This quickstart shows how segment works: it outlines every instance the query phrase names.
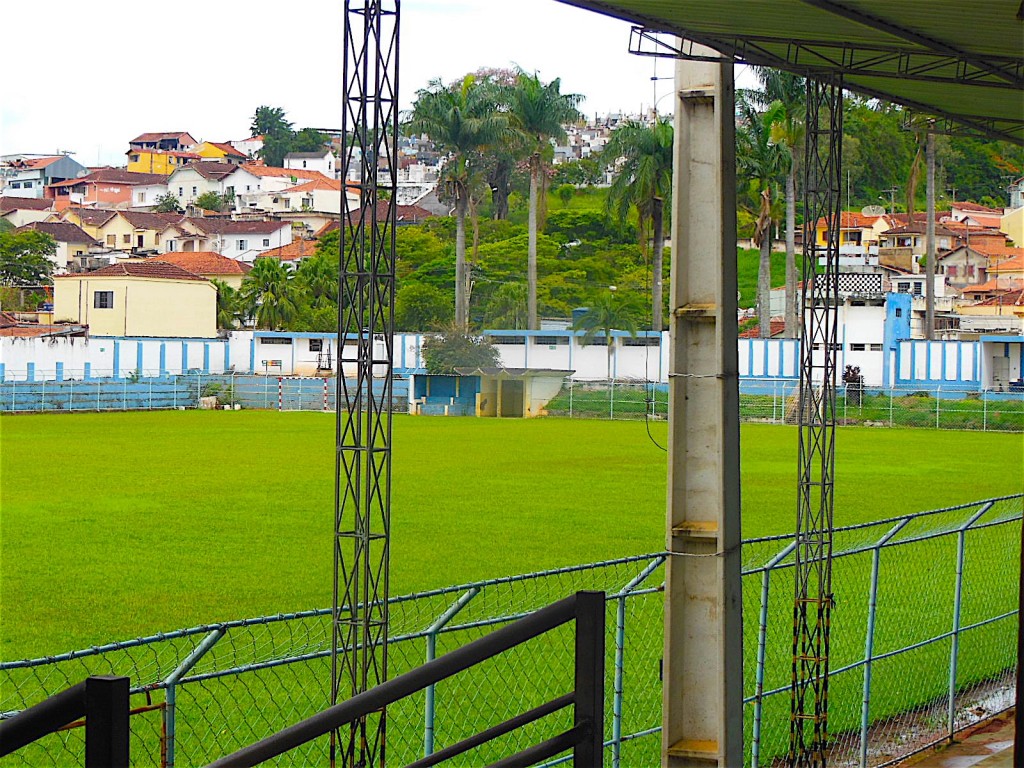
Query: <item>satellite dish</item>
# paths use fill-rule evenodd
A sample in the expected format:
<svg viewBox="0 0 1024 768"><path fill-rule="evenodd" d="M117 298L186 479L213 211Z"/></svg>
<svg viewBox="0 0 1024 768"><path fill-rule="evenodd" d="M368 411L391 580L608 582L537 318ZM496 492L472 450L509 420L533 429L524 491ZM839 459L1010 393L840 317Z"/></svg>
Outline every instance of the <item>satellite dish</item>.
<svg viewBox="0 0 1024 768"><path fill-rule="evenodd" d="M861 214L865 216L882 216L886 214L886 210L883 206L873 205L869 205L861 208Z"/></svg>

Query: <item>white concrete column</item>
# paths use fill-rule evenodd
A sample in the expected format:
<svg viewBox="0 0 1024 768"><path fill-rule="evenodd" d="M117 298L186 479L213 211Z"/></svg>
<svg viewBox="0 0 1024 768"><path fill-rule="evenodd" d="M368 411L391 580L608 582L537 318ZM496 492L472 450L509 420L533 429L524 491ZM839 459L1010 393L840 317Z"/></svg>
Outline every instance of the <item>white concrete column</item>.
<svg viewBox="0 0 1024 768"><path fill-rule="evenodd" d="M680 60L676 68L675 157L673 193L669 385L670 411L666 594L663 696L663 764L667 766L739 766L742 762L742 643L740 557L740 510L735 193L735 128L733 64ZM718 56L716 52L695 46L694 55Z"/></svg>

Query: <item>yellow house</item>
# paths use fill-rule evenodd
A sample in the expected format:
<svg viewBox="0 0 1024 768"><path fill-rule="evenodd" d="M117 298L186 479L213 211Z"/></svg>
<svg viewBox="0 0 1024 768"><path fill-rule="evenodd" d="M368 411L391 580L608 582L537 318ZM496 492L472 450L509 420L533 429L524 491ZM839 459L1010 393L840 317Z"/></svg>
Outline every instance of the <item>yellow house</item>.
<svg viewBox="0 0 1024 768"><path fill-rule="evenodd" d="M1024 207L1020 207L1007 213L1001 217L999 229L1012 241L1015 246L1024 247Z"/></svg>
<svg viewBox="0 0 1024 768"><path fill-rule="evenodd" d="M840 218L839 246L857 245L862 246L875 246L879 245L881 234L891 228L890 220L883 215L877 216L868 216L855 212L842 211ZM822 218L815 223L815 241L818 246L826 246L826 220Z"/></svg>
<svg viewBox="0 0 1024 768"><path fill-rule="evenodd" d="M132 246L132 236L134 232L132 225L115 210L84 208L67 208L61 214L62 220L75 224L80 227L101 244L101 246L111 250L129 250Z"/></svg>
<svg viewBox="0 0 1024 768"><path fill-rule="evenodd" d="M169 175L179 168L184 166L194 161L204 159L201 155L194 152L189 152L139 148L132 148L126 153L128 157L127 170L133 172Z"/></svg>
<svg viewBox="0 0 1024 768"><path fill-rule="evenodd" d="M240 165L243 163L249 162L249 158L230 144L213 142L203 142L193 149L192 151L206 160L211 160Z"/></svg>
<svg viewBox="0 0 1024 768"><path fill-rule="evenodd" d="M88 326L91 334L102 336L129 336L187 338L210 338L216 335L216 289L211 282L180 267L155 260L141 262L122 262L91 272L54 278L54 318Z"/></svg>

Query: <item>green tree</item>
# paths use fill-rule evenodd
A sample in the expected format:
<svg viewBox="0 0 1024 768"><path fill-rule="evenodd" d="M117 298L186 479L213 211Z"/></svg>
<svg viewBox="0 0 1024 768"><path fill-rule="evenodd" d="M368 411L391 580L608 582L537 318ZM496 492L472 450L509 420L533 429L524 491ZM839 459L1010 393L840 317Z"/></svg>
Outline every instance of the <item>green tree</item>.
<svg viewBox="0 0 1024 768"><path fill-rule="evenodd" d="M262 136L288 134L292 132L292 123L286 120L286 113L284 108L261 105L255 111L250 127L251 136Z"/></svg>
<svg viewBox="0 0 1024 768"><path fill-rule="evenodd" d="M506 329L517 330L526 328L528 321L528 291L526 283L503 283L495 290L487 304L485 314L485 321L486 327L498 329Z"/></svg>
<svg viewBox="0 0 1024 768"><path fill-rule="evenodd" d="M232 330L240 326L244 320L245 313L242 306L239 291L221 280L213 279L211 280L217 291L217 325L218 329Z"/></svg>
<svg viewBox="0 0 1024 768"><path fill-rule="evenodd" d="M281 330L299 314L299 307L297 293L293 284L291 270L279 260L271 258L257 259L253 268L244 278L240 294L240 298L247 315L255 318L256 327L271 330Z"/></svg>
<svg viewBox="0 0 1024 768"><path fill-rule="evenodd" d="M207 210L220 212L225 210L229 205L232 198L226 195L221 195L212 191L207 191L200 195L195 199L194 204L200 208Z"/></svg>
<svg viewBox="0 0 1024 768"><path fill-rule="evenodd" d="M413 282L402 286L396 293L395 306L395 329L411 332L438 331L450 325L453 319L454 306L451 296L438 288L426 284Z"/></svg>
<svg viewBox="0 0 1024 768"><path fill-rule="evenodd" d="M306 128L302 129L294 134L290 143L290 152L316 152L324 149L329 140L327 136L319 132L312 128Z"/></svg>
<svg viewBox="0 0 1024 768"><path fill-rule="evenodd" d="M499 351L484 337L471 335L457 326L453 326L440 333L427 336L422 343L422 354L428 372L432 374L454 375L456 367L484 368L498 366L500 358Z"/></svg>
<svg viewBox="0 0 1024 768"><path fill-rule="evenodd" d="M496 111L486 89L479 86L471 74L460 83L449 88L436 80L418 92L410 123L410 129L428 135L439 151L450 154L443 168L441 182L448 196L454 200L456 221L455 325L464 331L468 328L468 307L469 303L466 256L465 220L470 208L470 196L480 183L481 153L507 136L507 121L504 115Z"/></svg>
<svg viewBox="0 0 1024 768"><path fill-rule="evenodd" d="M552 150L551 139L565 140L564 124L579 121L581 116L577 108L582 96L578 94L561 94L560 79L556 78L547 84L543 84L536 73L532 75L520 71L511 94L511 119L516 132L522 137L530 172L527 281L528 285L528 325L531 330L539 328L537 309L537 236L543 214L540 208L542 199L546 198L546 171L550 163Z"/></svg>
<svg viewBox="0 0 1024 768"><path fill-rule="evenodd" d="M607 379L613 380L614 337L611 332L615 330L626 331L633 338L637 334L637 310L631 302L615 295L612 291L606 291L598 296L572 326L572 330L583 331L582 342L586 344L600 335L606 340L607 358Z"/></svg>
<svg viewBox="0 0 1024 768"><path fill-rule="evenodd" d="M796 290L797 283L795 249L797 179L799 172L799 160L803 152L805 138L806 82L803 78L790 73L768 68L759 67L754 69L763 87L763 101L768 106L766 119L771 126L771 141L784 147L787 154L785 189L786 241L785 284L785 337L794 338L799 335Z"/></svg>
<svg viewBox="0 0 1024 768"><path fill-rule="evenodd" d="M664 328L663 315L664 203L671 195L673 152L673 128L669 119L660 119L651 126L628 120L614 131L602 154L605 163L618 166L618 172L608 192L607 209L625 226L631 206L637 210L639 241L642 253L648 256L648 237L653 242L649 262L652 270L651 328L660 332Z"/></svg>
<svg viewBox="0 0 1024 768"><path fill-rule="evenodd" d="M170 192L166 192L156 198L155 204L153 211L163 213L180 213L181 209L179 203L178 198Z"/></svg>
<svg viewBox="0 0 1024 768"><path fill-rule="evenodd" d="M20 230L0 231L0 284L11 286L26 285L37 285L50 282L54 266L53 259L56 253L56 242L49 234L29 229Z"/></svg>
<svg viewBox="0 0 1024 768"><path fill-rule="evenodd" d="M773 225L778 219L777 191L786 166L786 153L784 148L772 140L773 121L770 113L761 113L756 110L747 92L738 98L737 155L738 176L746 182L746 199L749 210L756 215L753 240L760 253L757 304L761 338L770 338L771 249L773 238Z"/></svg>

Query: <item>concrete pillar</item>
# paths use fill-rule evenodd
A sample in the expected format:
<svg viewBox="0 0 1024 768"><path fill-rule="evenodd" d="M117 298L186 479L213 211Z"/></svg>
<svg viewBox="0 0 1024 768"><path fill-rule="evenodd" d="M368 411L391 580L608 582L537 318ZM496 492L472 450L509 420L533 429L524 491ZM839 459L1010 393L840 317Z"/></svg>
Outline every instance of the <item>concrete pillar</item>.
<svg viewBox="0 0 1024 768"><path fill-rule="evenodd" d="M663 764L667 766L737 766L742 764L742 655L736 261L734 84L732 63L678 61L676 70L675 151L672 240L669 384L670 412L666 593L663 701ZM717 56L716 52L695 46L694 55Z"/></svg>

